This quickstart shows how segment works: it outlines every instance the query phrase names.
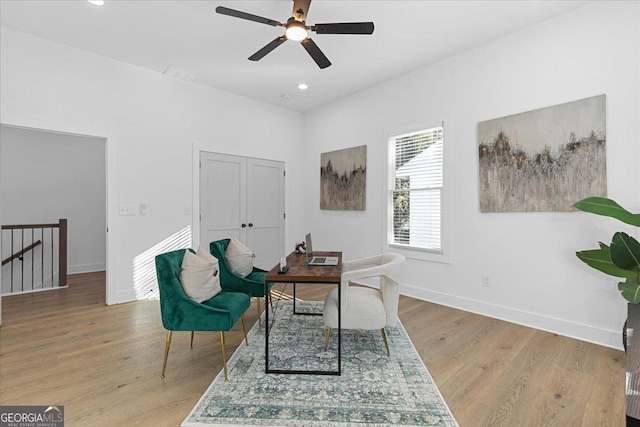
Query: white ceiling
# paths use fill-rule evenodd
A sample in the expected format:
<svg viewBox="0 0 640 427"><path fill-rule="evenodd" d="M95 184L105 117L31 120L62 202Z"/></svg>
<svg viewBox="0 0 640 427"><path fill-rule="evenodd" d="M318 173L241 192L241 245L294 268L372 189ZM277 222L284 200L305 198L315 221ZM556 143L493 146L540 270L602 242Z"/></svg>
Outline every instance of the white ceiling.
<svg viewBox="0 0 640 427"><path fill-rule="evenodd" d="M283 29L217 14L214 9L219 5L284 22L291 16L293 2L289 0L269 1L189 0L105 0L105 6L95 6L81 0L0 0L0 24L4 26L159 72L169 67L197 76L194 84L203 84L294 110L305 111L404 74L416 69L583 6L589 1L362 1L313 0L309 10L307 24L335 22L374 21L374 35L310 35L334 65L321 71L298 42L288 41L256 63L246 58L283 33ZM299 91L296 86L302 81L308 84L309 90Z"/></svg>

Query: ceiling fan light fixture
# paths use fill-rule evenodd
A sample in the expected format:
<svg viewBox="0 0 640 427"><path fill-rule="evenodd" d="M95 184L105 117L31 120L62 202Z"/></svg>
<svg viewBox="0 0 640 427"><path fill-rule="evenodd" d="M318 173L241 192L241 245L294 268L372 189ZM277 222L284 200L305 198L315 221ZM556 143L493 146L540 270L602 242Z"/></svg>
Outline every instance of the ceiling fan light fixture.
<svg viewBox="0 0 640 427"><path fill-rule="evenodd" d="M316 63L320 69L324 69L332 65L330 61L312 39L308 37L307 31L312 31L318 34L372 34L374 30L374 22L357 22L316 24L311 26L306 26L306 18L311 0L293 0L294 4L292 15L284 24L275 20L220 6L216 7L216 13L263 24L275 27L285 27L285 33L270 42L252 55L248 59L252 61L258 61L288 40L298 41Z"/></svg>
<svg viewBox="0 0 640 427"><path fill-rule="evenodd" d="M297 22L293 22L288 24L285 33L287 39L297 41L301 41L307 38L307 30L304 24Z"/></svg>

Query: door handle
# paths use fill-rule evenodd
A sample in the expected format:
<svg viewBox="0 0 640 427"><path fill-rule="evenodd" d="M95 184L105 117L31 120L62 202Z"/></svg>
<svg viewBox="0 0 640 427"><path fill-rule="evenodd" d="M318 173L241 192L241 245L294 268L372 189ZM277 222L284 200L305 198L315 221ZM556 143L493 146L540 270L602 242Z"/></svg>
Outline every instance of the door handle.
<svg viewBox="0 0 640 427"><path fill-rule="evenodd" d="M247 226L247 224L243 223L241 225L242 228L246 228Z"/></svg>
<svg viewBox="0 0 640 427"><path fill-rule="evenodd" d="M249 223L248 225L249 227L253 227L253 223Z"/></svg>

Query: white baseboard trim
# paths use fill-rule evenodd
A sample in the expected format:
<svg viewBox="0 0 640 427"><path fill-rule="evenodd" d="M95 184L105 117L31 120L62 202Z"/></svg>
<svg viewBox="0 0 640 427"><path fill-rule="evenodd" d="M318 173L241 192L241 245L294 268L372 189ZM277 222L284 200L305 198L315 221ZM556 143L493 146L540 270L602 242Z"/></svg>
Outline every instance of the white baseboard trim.
<svg viewBox="0 0 640 427"><path fill-rule="evenodd" d="M67 286L55 286L57 287L49 288L35 288L31 290L22 291L20 292L8 293L4 293L0 296L8 297L9 296L19 295L47 291L53 291L61 289L65 289L69 287Z"/></svg>
<svg viewBox="0 0 640 427"><path fill-rule="evenodd" d="M69 265L68 267L67 274L74 274L94 272L101 271L106 271L106 261L101 263L96 263L76 265Z"/></svg>
<svg viewBox="0 0 640 427"><path fill-rule="evenodd" d="M622 325L619 331L605 329L530 312L471 299L419 288L403 284L400 289L401 294L422 300L501 320L544 331L616 349L622 350Z"/></svg>
<svg viewBox="0 0 640 427"><path fill-rule="evenodd" d="M136 301L137 299L135 290L130 290L128 291L118 291L117 293L116 300L116 304L126 303Z"/></svg>

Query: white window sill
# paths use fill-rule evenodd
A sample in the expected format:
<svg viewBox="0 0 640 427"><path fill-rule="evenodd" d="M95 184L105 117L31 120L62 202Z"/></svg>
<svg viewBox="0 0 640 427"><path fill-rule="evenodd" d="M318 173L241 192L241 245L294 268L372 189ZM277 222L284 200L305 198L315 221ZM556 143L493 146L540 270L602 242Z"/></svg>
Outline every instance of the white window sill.
<svg viewBox="0 0 640 427"><path fill-rule="evenodd" d="M412 259L433 262L449 264L451 263L450 257L447 251L440 252L403 245L393 244L388 244L388 251L398 253L404 255L407 259Z"/></svg>

